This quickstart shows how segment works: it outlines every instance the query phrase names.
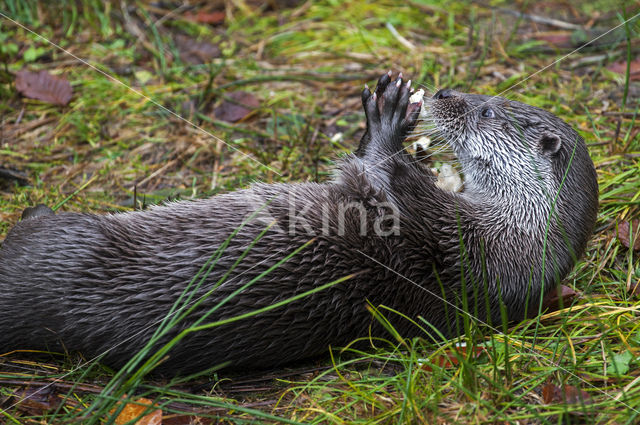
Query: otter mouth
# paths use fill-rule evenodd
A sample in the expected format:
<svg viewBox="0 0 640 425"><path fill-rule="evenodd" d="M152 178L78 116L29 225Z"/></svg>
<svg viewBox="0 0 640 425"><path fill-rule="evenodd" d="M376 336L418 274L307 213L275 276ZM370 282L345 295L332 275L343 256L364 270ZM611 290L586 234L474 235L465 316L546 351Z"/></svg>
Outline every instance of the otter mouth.
<svg viewBox="0 0 640 425"><path fill-rule="evenodd" d="M414 157L417 162L428 169L437 178L436 185L444 191L455 192L462 192L464 189L464 177L459 168L459 159L448 141L441 132L433 130L433 121L425 106L428 102L423 89L418 89L410 98L409 103L423 102L417 124L415 129L409 138L412 142L408 149L409 153Z"/></svg>

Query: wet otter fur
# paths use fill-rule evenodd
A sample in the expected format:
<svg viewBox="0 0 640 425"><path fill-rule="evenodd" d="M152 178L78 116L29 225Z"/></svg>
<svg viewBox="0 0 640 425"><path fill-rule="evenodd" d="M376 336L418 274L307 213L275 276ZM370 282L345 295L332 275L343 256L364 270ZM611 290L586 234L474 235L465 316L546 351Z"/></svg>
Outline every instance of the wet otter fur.
<svg viewBox="0 0 640 425"><path fill-rule="evenodd" d="M345 276L351 278L316 293L256 316L186 335L171 351L159 370L171 374L199 371L226 362L229 367L270 367L319 354L370 334L387 338L388 334L371 316L366 304L389 306L412 319L422 317L447 337L460 333L459 313L465 294L469 312L481 320L499 324L501 302L512 320L522 320L526 310L537 309L540 297L568 273L584 249L596 217L598 191L594 168L582 138L562 120L543 110L515 101L443 90L424 100L426 115L417 129L447 142L457 156L465 176L465 190L459 194L438 189L433 174L402 149L403 142L416 123L420 104L409 103L410 85L384 75L373 94L366 87L362 96L368 127L357 151L340 162L336 179L328 183L264 184L203 200L176 202L142 211L103 215L68 213L53 215L43 207L31 212L10 231L0 250L0 351L43 348L77 350L90 358L104 353L103 362L119 368L135 354L150 337L188 285L221 246L227 245L201 286L194 290L194 300L209 295L163 339L164 343L221 303L204 323L232 317L274 304ZM403 337L424 336L425 332L404 318L389 313L388 319ZM231 298L234 293L310 240L308 246Z"/></svg>

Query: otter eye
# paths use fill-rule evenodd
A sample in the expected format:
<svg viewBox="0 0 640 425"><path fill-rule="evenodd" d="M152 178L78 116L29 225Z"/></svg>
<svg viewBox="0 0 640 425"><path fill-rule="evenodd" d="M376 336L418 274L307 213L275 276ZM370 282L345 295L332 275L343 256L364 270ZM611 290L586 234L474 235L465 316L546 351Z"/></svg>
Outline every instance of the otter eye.
<svg viewBox="0 0 640 425"><path fill-rule="evenodd" d="M485 107L481 112L481 116L484 118L494 118L495 116L494 110L489 107Z"/></svg>

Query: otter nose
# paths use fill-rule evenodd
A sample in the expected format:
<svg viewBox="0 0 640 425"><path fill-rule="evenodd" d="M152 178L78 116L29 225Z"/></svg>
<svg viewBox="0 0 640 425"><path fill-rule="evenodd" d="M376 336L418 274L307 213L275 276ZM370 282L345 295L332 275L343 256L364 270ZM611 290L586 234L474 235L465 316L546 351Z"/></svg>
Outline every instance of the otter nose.
<svg viewBox="0 0 640 425"><path fill-rule="evenodd" d="M436 94L432 97L435 99L441 99L448 98L453 96L453 91L450 89L442 89L435 93Z"/></svg>

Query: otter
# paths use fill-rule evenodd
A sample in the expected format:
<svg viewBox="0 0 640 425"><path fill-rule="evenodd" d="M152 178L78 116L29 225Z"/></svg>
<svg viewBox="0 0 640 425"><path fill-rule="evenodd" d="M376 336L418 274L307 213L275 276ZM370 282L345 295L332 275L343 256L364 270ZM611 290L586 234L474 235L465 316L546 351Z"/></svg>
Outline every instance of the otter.
<svg viewBox="0 0 640 425"><path fill-rule="evenodd" d="M29 212L10 231L0 250L0 352L16 349L68 349L91 357L101 355L103 363L121 368L167 319L185 314L158 341L157 347L197 324L200 330L184 334L156 370L169 374L188 373L224 364L228 368L265 368L319 355L332 346L342 346L367 335L389 338L387 327L392 325L402 337L452 337L463 332L460 316L465 313L494 326L501 325L501 309L511 321L523 320L527 311L538 311L539 299L566 275L583 252L594 225L598 203L597 176L583 140L570 126L549 112L516 101L443 89L417 102L409 102L413 91L400 75L392 81L391 73L381 76L373 93L366 85L361 95L368 126L356 151L340 160L334 180L324 183L262 184L201 200L173 202L146 210L113 214L53 213L44 206ZM464 177L464 189L457 194L437 187L435 175L402 147L409 134L426 133L452 148ZM386 326L372 318L371 307L385 306ZM238 320L232 318L261 309L260 314Z"/></svg>

